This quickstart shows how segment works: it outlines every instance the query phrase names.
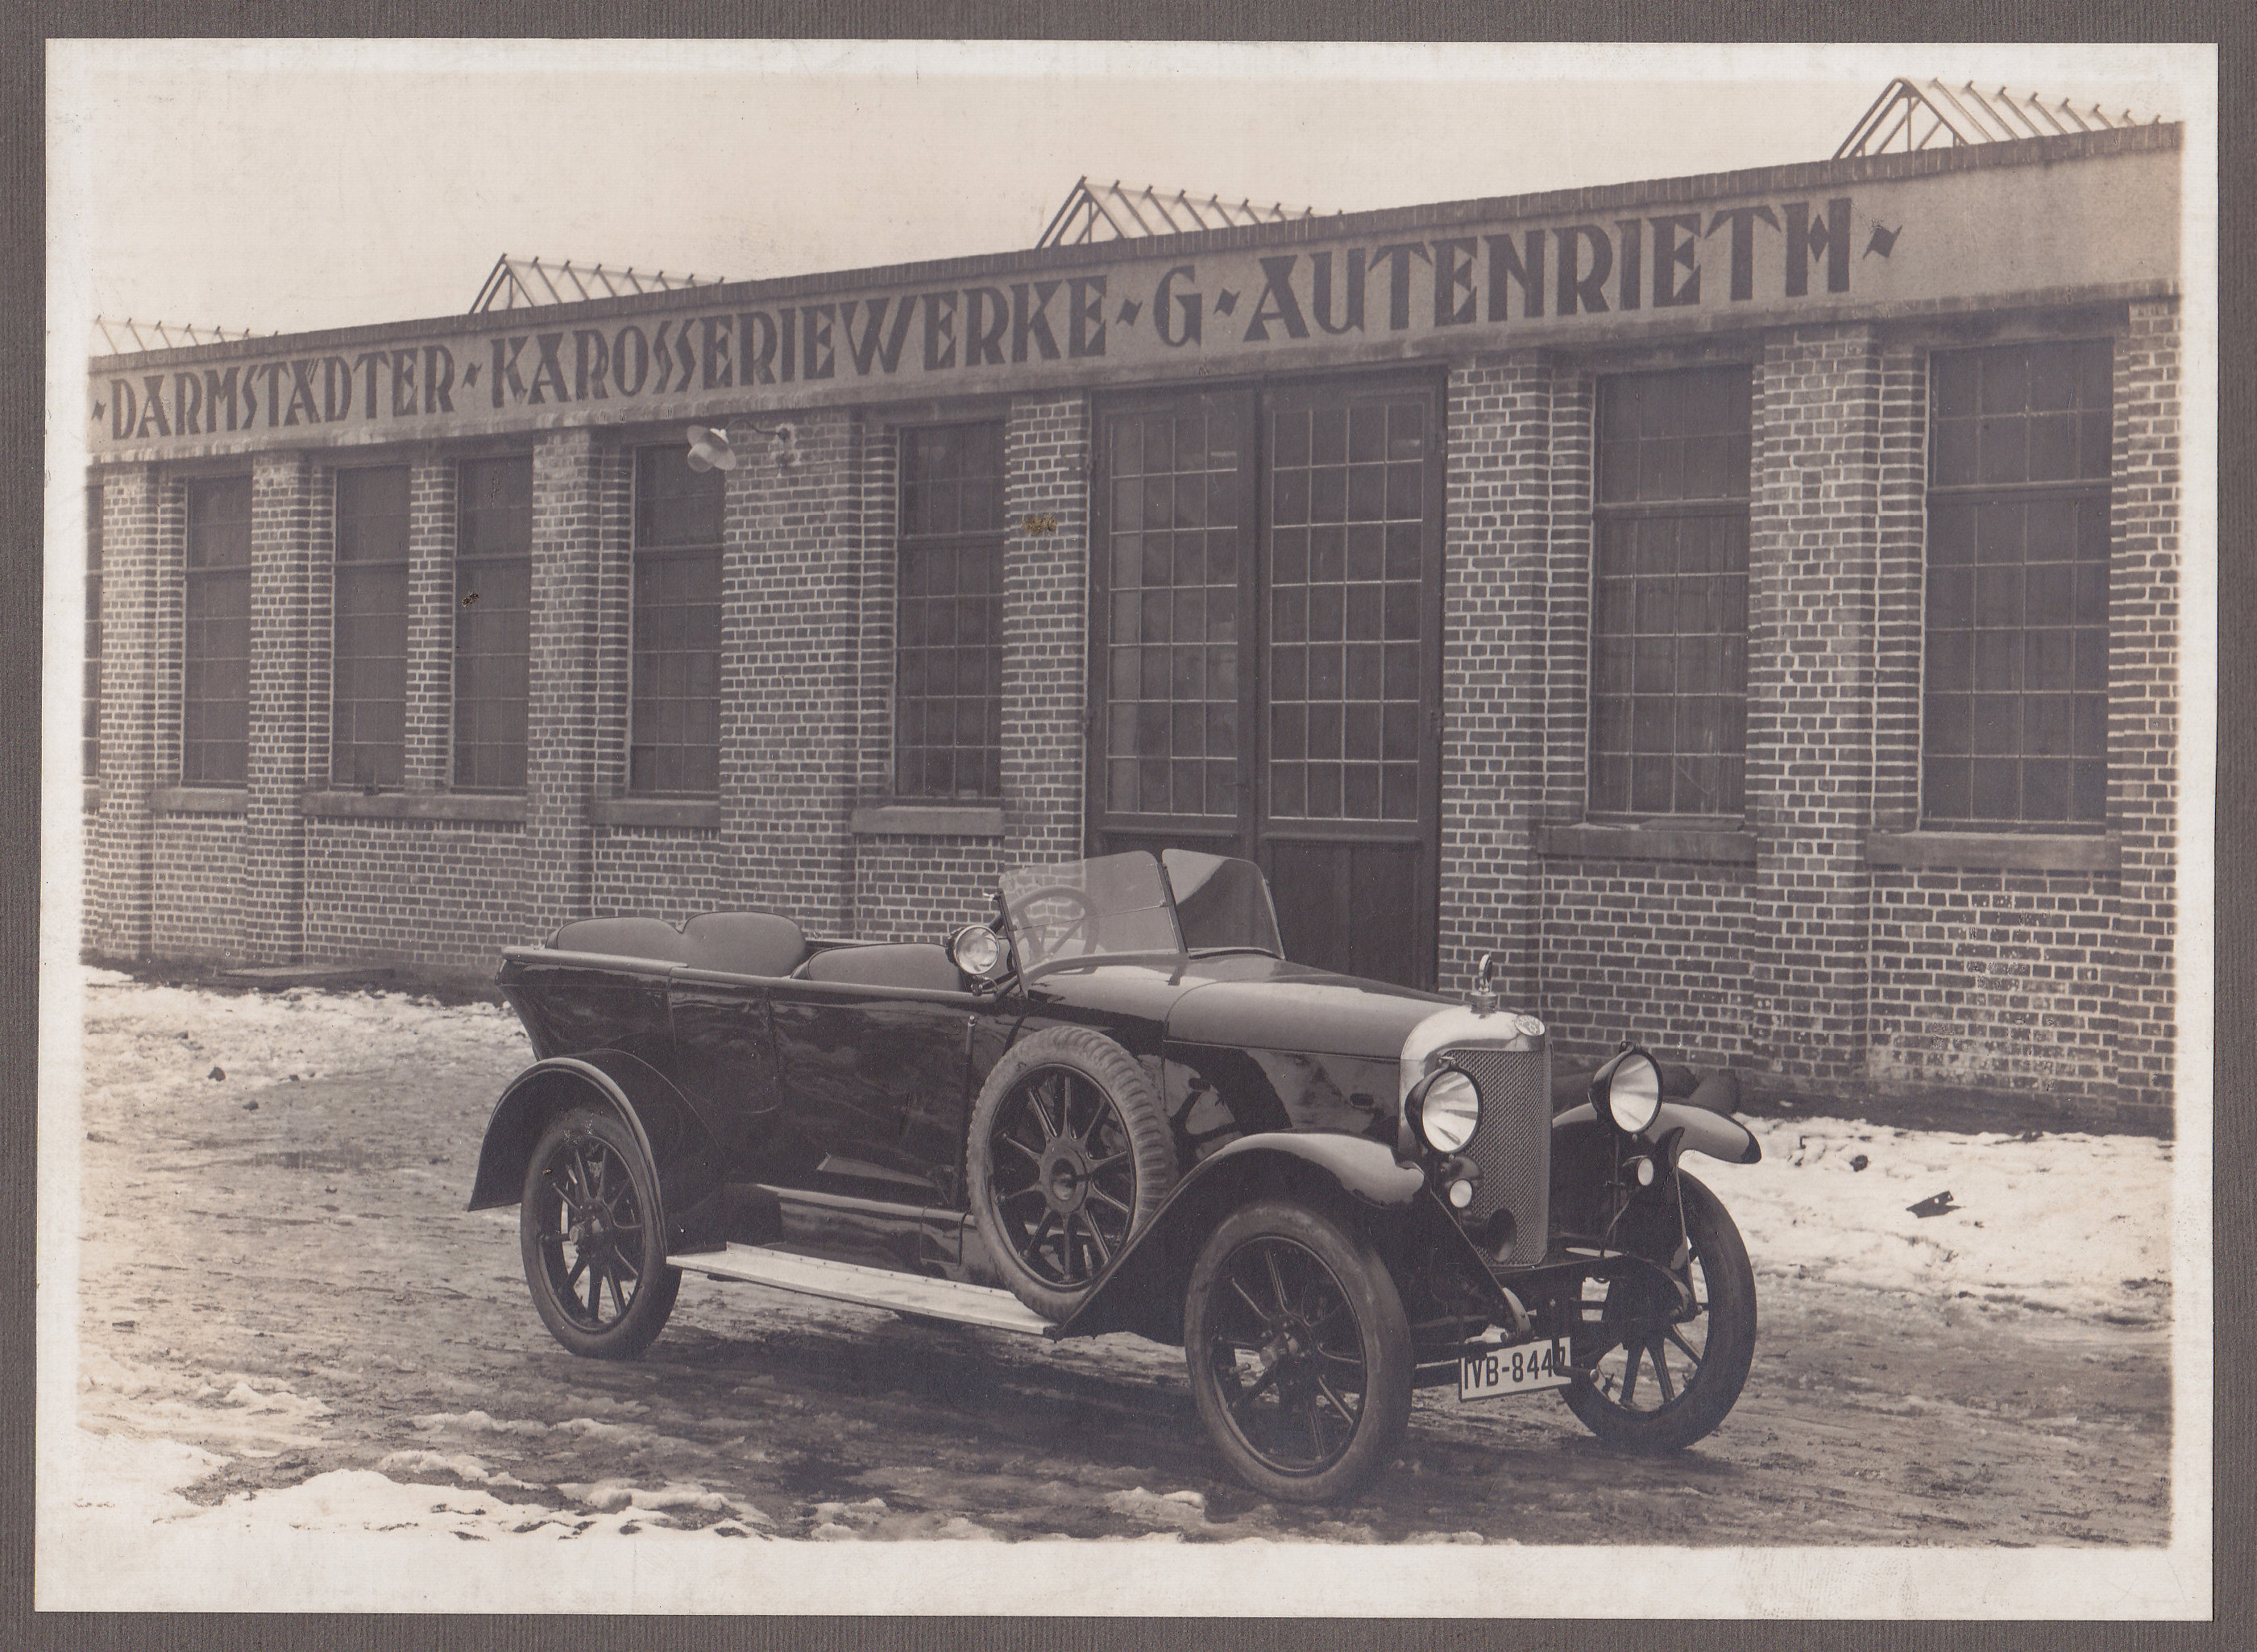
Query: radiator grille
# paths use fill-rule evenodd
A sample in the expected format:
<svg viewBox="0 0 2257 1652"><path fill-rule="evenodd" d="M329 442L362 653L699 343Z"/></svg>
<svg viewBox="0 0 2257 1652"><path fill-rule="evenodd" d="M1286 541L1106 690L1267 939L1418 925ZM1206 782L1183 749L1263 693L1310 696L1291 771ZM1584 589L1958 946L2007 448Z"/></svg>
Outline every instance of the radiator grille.
<svg viewBox="0 0 2257 1652"><path fill-rule="evenodd" d="M1476 1230L1500 1209L1511 1212L1517 1233L1510 1261L1525 1265L1540 1261L1548 1244L1548 1192L1551 1112L1549 1045L1531 1051L1478 1047L1450 1048L1441 1053L1472 1076L1482 1096L1482 1124L1465 1152L1482 1173L1468 1214Z"/></svg>

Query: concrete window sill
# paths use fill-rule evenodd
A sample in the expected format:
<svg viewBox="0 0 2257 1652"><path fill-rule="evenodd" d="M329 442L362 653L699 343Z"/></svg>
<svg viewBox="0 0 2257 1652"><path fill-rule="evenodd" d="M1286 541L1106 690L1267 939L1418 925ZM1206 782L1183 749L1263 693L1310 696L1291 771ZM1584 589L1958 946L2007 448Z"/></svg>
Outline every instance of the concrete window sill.
<svg viewBox="0 0 2257 1652"><path fill-rule="evenodd" d="M1757 840L1751 831L1708 828L1681 828L1650 825L1638 826L1579 825L1539 826L1536 833L1536 851L1546 858L1649 860L1712 864L1753 864L1757 859Z"/></svg>
<svg viewBox="0 0 2257 1652"><path fill-rule="evenodd" d="M850 818L850 829L854 834L999 839L1004 835L1003 810L1000 805L976 805L902 803L856 808Z"/></svg>
<svg viewBox="0 0 2257 1652"><path fill-rule="evenodd" d="M162 814L244 815L247 808L247 788L177 786L154 789L150 798L151 812Z"/></svg>
<svg viewBox="0 0 2257 1652"><path fill-rule="evenodd" d="M596 824L615 827L638 827L701 830L718 830L721 822L718 801L689 798L616 798L596 800L590 805L590 819Z"/></svg>
<svg viewBox="0 0 2257 1652"><path fill-rule="evenodd" d="M1980 833L1925 831L1901 833L1871 833L1865 840L1867 861L1877 866L1973 870L2114 871L2120 864L2120 843L2113 834Z"/></svg>
<svg viewBox="0 0 2257 1652"><path fill-rule="evenodd" d="M367 793L343 791L321 791L306 794L301 803L306 814L312 818L521 823L526 819L526 805L522 795L449 793Z"/></svg>

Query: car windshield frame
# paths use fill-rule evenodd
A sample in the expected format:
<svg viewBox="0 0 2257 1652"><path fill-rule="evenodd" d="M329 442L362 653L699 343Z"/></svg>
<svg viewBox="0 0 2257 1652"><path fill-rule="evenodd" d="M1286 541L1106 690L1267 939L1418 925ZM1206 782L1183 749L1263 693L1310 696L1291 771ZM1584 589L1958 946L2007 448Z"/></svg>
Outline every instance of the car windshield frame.
<svg viewBox="0 0 2257 1652"><path fill-rule="evenodd" d="M998 895L1015 966L1022 979L1053 967L1139 956L1191 957L1242 951L1283 959L1273 903L1258 867L1249 861L1171 848L1161 854L1142 848L1067 862L1011 869L999 879Z"/></svg>

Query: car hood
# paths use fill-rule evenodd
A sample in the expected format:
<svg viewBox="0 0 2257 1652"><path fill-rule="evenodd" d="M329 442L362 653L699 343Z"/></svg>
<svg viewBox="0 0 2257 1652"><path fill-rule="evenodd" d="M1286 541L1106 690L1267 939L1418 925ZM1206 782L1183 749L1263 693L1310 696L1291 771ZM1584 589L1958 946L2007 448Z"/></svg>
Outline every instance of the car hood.
<svg viewBox="0 0 2257 1652"><path fill-rule="evenodd" d="M1171 1042L1355 1056L1393 1061L1411 1031L1428 1016L1456 1001L1408 988L1314 969L1268 957L1245 955L1199 961L1220 978L1191 986L1170 1006L1165 1034Z"/></svg>

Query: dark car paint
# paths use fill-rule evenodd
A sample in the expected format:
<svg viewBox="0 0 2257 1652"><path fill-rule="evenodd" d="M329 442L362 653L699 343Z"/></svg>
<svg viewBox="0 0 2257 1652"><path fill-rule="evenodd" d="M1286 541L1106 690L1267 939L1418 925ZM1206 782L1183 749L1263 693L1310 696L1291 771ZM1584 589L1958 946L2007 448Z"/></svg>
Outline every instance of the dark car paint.
<svg viewBox="0 0 2257 1652"><path fill-rule="evenodd" d="M578 1103L591 1103L610 1108L633 1130L658 1177L660 1212L670 1248L694 1242L716 1217L724 1184L724 1161L717 1144L686 1097L655 1067L624 1051L611 1049L542 1059L514 1078L498 1102L482 1143L479 1166L469 1209L476 1210L520 1202L525 1172L540 1134L555 1113Z"/></svg>
<svg viewBox="0 0 2257 1652"><path fill-rule="evenodd" d="M1398 1228L1425 1204L1478 1262L1478 1254L1429 1192L1422 1167L1398 1162L1389 1147L1357 1138L1329 1133L1268 1132L1239 1138L1198 1165L1173 1188L1147 1228L1107 1268L1073 1313L1050 1332L1057 1339L1130 1329L1164 1341L1179 1336L1181 1285L1218 1208L1236 1209L1266 1194L1351 1207L1349 1214L1359 1227Z"/></svg>
<svg viewBox="0 0 2257 1652"><path fill-rule="evenodd" d="M1471 1241L1429 1190L1423 1169L1395 1156L1398 1053L1408 1031L1449 1000L1240 953L1071 960L995 988L949 992L728 975L673 964L513 948L500 978L542 1060L506 1091L487 1131L473 1209L515 1202L533 1142L551 1110L585 1097L616 1109L647 1140L676 1254L753 1242L985 1284L1000 1282L966 1210L964 1153L971 1104L987 1074L1017 1039L1060 1024L1096 1026L1124 1045L1154 1078L1174 1131L1180 1180L1147 1232L1117 1258L1058 1336L1123 1328L1170 1336L1181 1280L1217 1204L1274 1193L1338 1204L1387 1244L1472 1262L1465 1275L1500 1315L1504 1301ZM1611 1174L1617 1138L1585 1104L1554 1119L1552 1169L1555 1220L1566 1226ZM1653 1131L1677 1131L1676 1145L1751 1163L1754 1140L1730 1118L1670 1103Z"/></svg>
<svg viewBox="0 0 2257 1652"><path fill-rule="evenodd" d="M1249 1132L1292 1129L1392 1135L1396 1057L1404 1030L1442 1000L1390 988L1365 991L1347 979L1249 953L1074 960L993 990L946 992L723 974L659 961L617 960L526 947L506 953L500 982L544 1062L567 1053L658 1081L589 1087L590 1096L633 1113L643 1103L697 1125L649 1132L675 1237L691 1250L735 1238L746 1188L773 1188L788 1215L782 1243L805 1229L845 1249L894 1254L909 1220L881 1206L920 1210L922 1265L980 1283L994 1277L977 1240L960 1241L968 1114L982 1081L1014 1042L1048 1025L1091 1025L1117 1039L1147 1067L1176 1125L1179 1174ZM556 1077L506 1095L490 1128L478 1197L496 1203L513 1200L546 1108L573 1099L568 1081ZM1261 1020L1279 1047L1177 1046L1167 1037L1172 1011L1191 996L1228 988L1217 1008L1282 993ZM1307 1054L1293 1040L1356 1044L1362 1054ZM867 1204L869 1232L850 1244L843 1230Z"/></svg>
<svg viewBox="0 0 2257 1652"><path fill-rule="evenodd" d="M1237 954L1204 961L1206 980L1191 987L1170 1008L1167 1027L1170 1041L1249 1046L1395 1060L1410 1032L1431 1013L1454 1002L1433 994L1325 972L1259 955Z"/></svg>

